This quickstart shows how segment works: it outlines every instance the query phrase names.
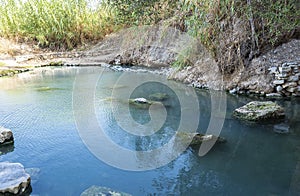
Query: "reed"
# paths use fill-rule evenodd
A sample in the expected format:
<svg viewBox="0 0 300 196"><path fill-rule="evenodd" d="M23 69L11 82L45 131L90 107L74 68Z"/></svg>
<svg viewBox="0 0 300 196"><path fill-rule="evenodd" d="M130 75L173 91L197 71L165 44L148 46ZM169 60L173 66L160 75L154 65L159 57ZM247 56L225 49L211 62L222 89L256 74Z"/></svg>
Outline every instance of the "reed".
<svg viewBox="0 0 300 196"><path fill-rule="evenodd" d="M0 36L12 39L22 40L37 41L40 46L46 47L65 48L70 49L88 42L100 40L107 34L111 33L116 27L112 21L114 16L110 8L105 4L98 5L97 7L91 8L86 0L29 0L25 1L21 0L0 0Z"/></svg>

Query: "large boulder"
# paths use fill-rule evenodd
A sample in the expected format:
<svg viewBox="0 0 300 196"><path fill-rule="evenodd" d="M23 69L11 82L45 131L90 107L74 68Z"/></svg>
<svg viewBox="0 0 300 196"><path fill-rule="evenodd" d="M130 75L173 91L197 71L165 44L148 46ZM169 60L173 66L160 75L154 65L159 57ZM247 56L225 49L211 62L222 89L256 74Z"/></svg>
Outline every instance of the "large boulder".
<svg viewBox="0 0 300 196"><path fill-rule="evenodd" d="M24 168L22 164L18 163L0 162L0 195L26 195L30 193L31 192L31 188L30 184L31 180L30 175L26 173Z"/></svg>
<svg viewBox="0 0 300 196"><path fill-rule="evenodd" d="M129 194L125 193L116 191L106 187L95 186L91 186L91 187L84 191L81 195L82 196L132 196Z"/></svg>
<svg viewBox="0 0 300 196"><path fill-rule="evenodd" d="M273 119L277 119L284 118L285 114L283 108L276 103L271 101L259 102L261 101L253 101L237 109L233 112L233 116L239 119L249 121L260 121Z"/></svg>
<svg viewBox="0 0 300 196"><path fill-rule="evenodd" d="M14 141L13 134L11 130L1 127L0 128L0 146L6 145L8 144L12 144Z"/></svg>

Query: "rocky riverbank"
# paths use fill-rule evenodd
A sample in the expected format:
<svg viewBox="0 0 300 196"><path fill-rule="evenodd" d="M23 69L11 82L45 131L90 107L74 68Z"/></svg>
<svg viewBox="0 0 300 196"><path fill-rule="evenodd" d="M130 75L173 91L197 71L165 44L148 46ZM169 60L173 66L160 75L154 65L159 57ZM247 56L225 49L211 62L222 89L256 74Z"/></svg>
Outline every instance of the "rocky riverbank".
<svg viewBox="0 0 300 196"><path fill-rule="evenodd" d="M229 75L221 72L217 62L203 45L191 37L177 29L155 26L149 26L145 27L127 29L115 34L108 36L100 43L88 49L82 51L62 52L45 52L32 54L30 50L28 54L17 55L1 55L0 60L0 76L10 76L20 72L28 71L33 68L50 65L53 66L60 66L64 65L69 66L101 66L117 65L112 67L113 69L131 71L136 69L119 67L124 65L143 66L150 69L161 70L168 78L186 83L199 88L207 88L219 90L227 90L233 94L256 94L269 97L275 96L280 97L300 96L300 76L299 72L300 68L300 40L294 39L271 50L251 60L248 66L241 66L235 69L235 71ZM186 65L180 68L171 65L179 58L185 57L186 52L189 58L185 60Z"/></svg>

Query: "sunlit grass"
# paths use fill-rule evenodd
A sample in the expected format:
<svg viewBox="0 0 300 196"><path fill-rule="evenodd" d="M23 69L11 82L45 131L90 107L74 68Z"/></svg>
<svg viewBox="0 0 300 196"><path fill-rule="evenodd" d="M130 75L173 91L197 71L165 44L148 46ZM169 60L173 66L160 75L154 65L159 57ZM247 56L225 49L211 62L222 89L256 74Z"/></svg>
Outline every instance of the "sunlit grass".
<svg viewBox="0 0 300 196"><path fill-rule="evenodd" d="M37 41L40 46L64 48L70 49L84 43L101 39L107 34L113 31L115 27L112 22L113 15L108 7L103 4L93 9L87 6L87 1L83 0L29 0L25 1L19 0L0 0L0 36L12 39L23 40L30 40Z"/></svg>

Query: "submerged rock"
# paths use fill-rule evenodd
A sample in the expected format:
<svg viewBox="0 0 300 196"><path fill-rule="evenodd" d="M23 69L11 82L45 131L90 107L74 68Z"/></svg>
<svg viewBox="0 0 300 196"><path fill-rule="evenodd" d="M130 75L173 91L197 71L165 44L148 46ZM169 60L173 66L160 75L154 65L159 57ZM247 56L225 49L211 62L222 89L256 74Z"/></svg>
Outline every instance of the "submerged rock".
<svg viewBox="0 0 300 196"><path fill-rule="evenodd" d="M149 108L150 105L162 105L162 103L155 101L151 101L144 98L136 98L134 99L129 99L129 104L138 107L136 108L144 109Z"/></svg>
<svg viewBox="0 0 300 196"><path fill-rule="evenodd" d="M289 128L290 128L288 124L282 123L280 124L274 125L273 129L274 131L275 132L279 134L288 134L289 132Z"/></svg>
<svg viewBox="0 0 300 196"><path fill-rule="evenodd" d="M1 127L0 128L0 146L6 145L14 143L14 140L12 131L8 129Z"/></svg>
<svg viewBox="0 0 300 196"><path fill-rule="evenodd" d="M282 107L275 103L271 101L261 102L257 101L253 101L239 108L234 111L233 116L237 118L242 120L253 121L267 120L274 119L283 118L285 115L284 110Z"/></svg>
<svg viewBox="0 0 300 196"><path fill-rule="evenodd" d="M25 195L30 193L31 192L31 188L30 183L31 182L30 175L26 173L24 168L22 164L18 163L1 162L0 165L0 195L13 195L11 194L18 195Z"/></svg>
<svg viewBox="0 0 300 196"><path fill-rule="evenodd" d="M181 132L177 132L177 136L180 141L185 143L187 141L191 141L189 145L190 146L197 146L202 144L203 142L212 140L216 140L217 143L225 143L226 141L226 139L221 137L219 137L212 135L206 135L199 133L195 133Z"/></svg>
<svg viewBox="0 0 300 196"><path fill-rule="evenodd" d="M105 187L95 186L91 186L91 187L84 191L80 196L131 196L130 194L122 192L119 192L109 188Z"/></svg>
<svg viewBox="0 0 300 196"><path fill-rule="evenodd" d="M150 100L157 101L163 101L169 98L168 94L164 93L154 93L156 94L151 94L149 97Z"/></svg>

